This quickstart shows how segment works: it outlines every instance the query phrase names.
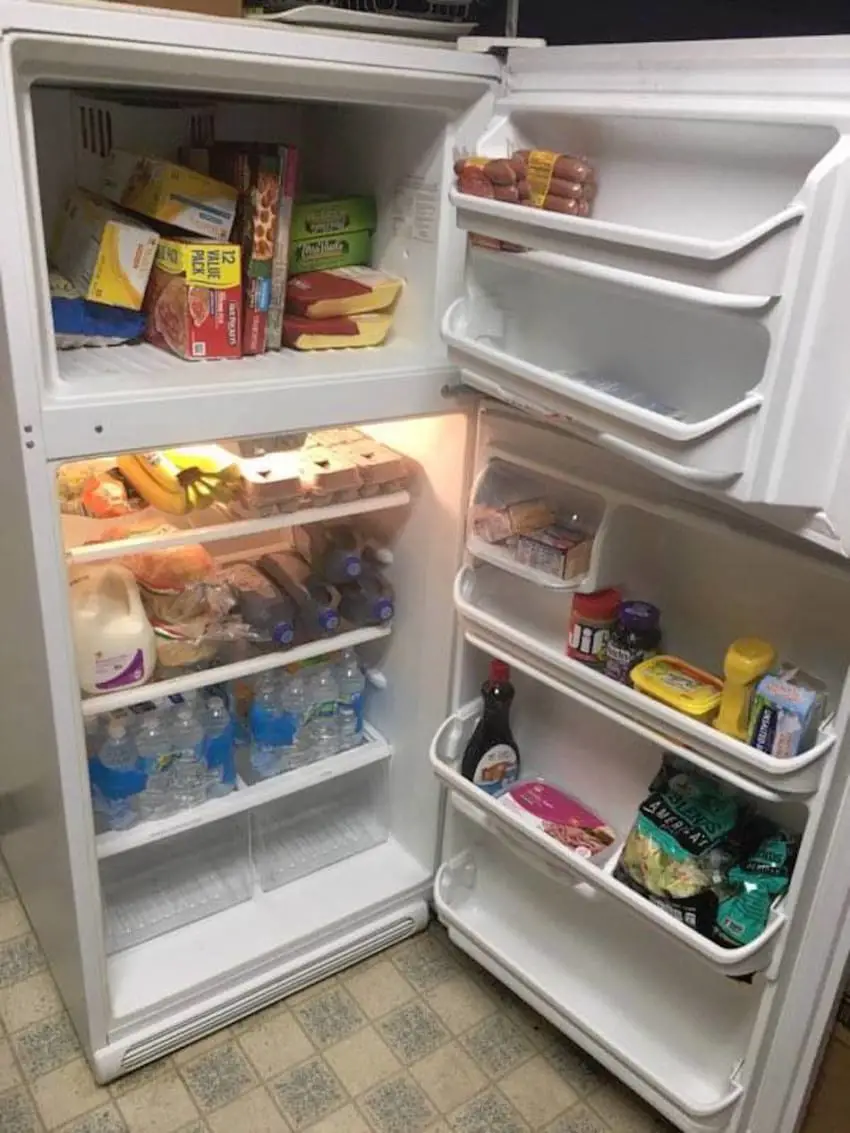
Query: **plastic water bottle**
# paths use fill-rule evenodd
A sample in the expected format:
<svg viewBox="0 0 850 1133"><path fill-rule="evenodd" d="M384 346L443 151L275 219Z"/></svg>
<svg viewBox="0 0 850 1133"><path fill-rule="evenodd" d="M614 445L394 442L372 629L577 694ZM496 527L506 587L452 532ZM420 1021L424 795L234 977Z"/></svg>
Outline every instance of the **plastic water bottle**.
<svg viewBox="0 0 850 1133"><path fill-rule="evenodd" d="M335 674L330 664L322 664L310 679L310 707L308 732L310 748L310 761L316 761L334 754L339 750L339 725L338 712L339 690Z"/></svg>
<svg viewBox="0 0 850 1133"><path fill-rule="evenodd" d="M387 625L395 614L395 602L393 588L379 572L370 569L364 571L359 581L341 588L342 597L339 606L340 615L353 626L361 627L375 625Z"/></svg>
<svg viewBox="0 0 850 1133"><path fill-rule="evenodd" d="M174 755L172 767L173 795L178 809L189 809L201 804L206 800L207 777L206 764L203 753L204 737L203 729L196 718L192 707L187 704L178 708L171 732Z"/></svg>
<svg viewBox="0 0 850 1133"><path fill-rule="evenodd" d="M309 640L331 635L339 631L340 620L337 608L340 598L339 591L313 574L309 565L300 555L288 552L275 552L261 557L258 563L259 568L290 596L297 606L299 627L303 636Z"/></svg>
<svg viewBox="0 0 850 1133"><path fill-rule="evenodd" d="M222 797L228 794L235 788L234 731L230 715L223 699L217 695L209 698L201 712L200 720L204 734L204 753L207 775L207 796L211 798Z"/></svg>
<svg viewBox="0 0 850 1133"><path fill-rule="evenodd" d="M362 740L364 724L364 698L366 679L360 667L356 653L352 648L343 652L336 666L336 676L339 693L338 722L339 740L339 749L343 750L357 746Z"/></svg>
<svg viewBox="0 0 850 1133"><path fill-rule="evenodd" d="M266 673L260 676L255 683L254 692L249 718L251 737L251 764L254 771L261 778L270 778L280 773L283 769L284 750L281 741L281 718L282 712L278 687L272 674Z"/></svg>
<svg viewBox="0 0 850 1133"><path fill-rule="evenodd" d="M307 682L300 670L291 674L283 672L279 687L279 706L281 714L282 770L293 770L310 762L309 742L305 726L307 720L310 703Z"/></svg>
<svg viewBox="0 0 850 1133"><path fill-rule="evenodd" d="M122 830L131 827L138 821L137 798L144 784L144 777L139 773L137 751L125 724L118 720L111 720L107 729L107 736L98 753L98 757L90 762L90 774L94 807L105 819L111 829Z"/></svg>
<svg viewBox="0 0 850 1133"><path fill-rule="evenodd" d="M142 769L146 776L146 787L139 797L139 817L144 820L160 818L174 812L176 805L173 790L173 751L172 742L164 718L154 711L144 718L137 733L136 746Z"/></svg>

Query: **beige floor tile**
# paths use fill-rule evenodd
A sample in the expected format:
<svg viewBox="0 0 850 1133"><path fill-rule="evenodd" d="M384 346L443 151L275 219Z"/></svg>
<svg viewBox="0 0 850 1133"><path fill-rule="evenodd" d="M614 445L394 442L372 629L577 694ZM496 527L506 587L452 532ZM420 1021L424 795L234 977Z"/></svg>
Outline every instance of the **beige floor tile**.
<svg viewBox="0 0 850 1133"><path fill-rule="evenodd" d="M488 1086L488 1080L477 1065L456 1043L449 1043L431 1055L410 1067L410 1074L423 1090L438 1111L447 1114L471 1099Z"/></svg>
<svg viewBox="0 0 850 1133"><path fill-rule="evenodd" d="M14 1033L11 1038L18 1062L25 1076L31 1080L41 1077L82 1056L82 1052L75 1032L67 1015L63 1013L41 1021Z"/></svg>
<svg viewBox="0 0 850 1133"><path fill-rule="evenodd" d="M126 1094L118 1100L117 1104L130 1133L174 1133L197 1118L197 1110L187 1089L172 1068L167 1073Z"/></svg>
<svg viewBox="0 0 850 1133"><path fill-rule="evenodd" d="M257 1083L257 1078L235 1040L209 1050L199 1058L179 1066L179 1073L191 1091L202 1113L206 1113L224 1107L250 1091Z"/></svg>
<svg viewBox="0 0 850 1133"><path fill-rule="evenodd" d="M314 1052L314 1047L292 1014L285 1012L268 1016L261 1014L255 1017L250 1028L241 1028L238 1041L254 1068L262 1079L267 1079L309 1058Z"/></svg>
<svg viewBox="0 0 850 1133"><path fill-rule="evenodd" d="M290 1126L285 1120L265 1089L259 1088L208 1116L207 1122L213 1133L288 1133Z"/></svg>
<svg viewBox="0 0 850 1133"><path fill-rule="evenodd" d="M10 1034L62 1012L62 1003L54 982L49 973L43 972L0 989L0 1019Z"/></svg>
<svg viewBox="0 0 850 1133"><path fill-rule="evenodd" d="M201 1056L232 1040L232 1030L228 1027L217 1031L206 1037L178 1050L171 1056L175 1066L179 1067L189 1062L195 1061Z"/></svg>
<svg viewBox="0 0 850 1133"><path fill-rule="evenodd" d="M449 1124L454 1133L528 1133L530 1127L513 1108L504 1096L495 1089L491 1089L480 1094L452 1113L449 1117Z"/></svg>
<svg viewBox="0 0 850 1133"><path fill-rule="evenodd" d="M87 1062L80 1058L35 1080L32 1084L33 1094L42 1119L49 1130L53 1130L77 1117L107 1103L109 1099L108 1092L96 1085Z"/></svg>
<svg viewBox="0 0 850 1133"><path fill-rule="evenodd" d="M500 1080L497 1085L514 1107L533 1128L550 1122L578 1101L578 1096L542 1056L537 1056Z"/></svg>
<svg viewBox="0 0 850 1133"><path fill-rule="evenodd" d="M462 1036L461 1041L463 1046L490 1077L498 1080L529 1060L535 1053L535 1049L524 1031L506 1015L500 1012L488 1018Z"/></svg>
<svg viewBox="0 0 850 1133"><path fill-rule="evenodd" d="M122 1117L113 1103L109 1104L81 1117L62 1127L57 1133L126 1133L126 1126Z"/></svg>
<svg viewBox="0 0 850 1133"><path fill-rule="evenodd" d="M21 1087L17 1087L0 1094L0 1129L5 1133L43 1133L44 1127L37 1115L31 1099L25 1088Z"/></svg>
<svg viewBox="0 0 850 1133"><path fill-rule="evenodd" d="M293 1009L317 995L324 993L339 985L339 978L336 976L332 976L324 980L311 985L303 990L292 995L286 998L284 1002L288 1008Z"/></svg>
<svg viewBox="0 0 850 1133"><path fill-rule="evenodd" d="M308 1128L307 1133L371 1133L370 1128L360 1114L353 1105L348 1105L343 1109L339 1110Z"/></svg>
<svg viewBox="0 0 850 1133"><path fill-rule="evenodd" d="M614 1133L674 1133L672 1126L654 1110L647 1106L634 1094L619 1083L613 1083L593 1093L587 1103L590 1108L601 1116Z"/></svg>
<svg viewBox="0 0 850 1133"><path fill-rule="evenodd" d="M337 1078L322 1059L317 1056L289 1070L268 1087L291 1125L297 1130L308 1128L343 1107L349 1100Z"/></svg>
<svg viewBox="0 0 850 1133"><path fill-rule="evenodd" d="M11 1044L7 1041L0 1041L0 1094L20 1084L22 1080L20 1071L16 1062Z"/></svg>
<svg viewBox="0 0 850 1133"><path fill-rule="evenodd" d="M296 1006L293 1013L306 1033L318 1049L323 1049L343 1040L363 1027L367 1021L354 1000L342 986L337 984L329 988L322 993Z"/></svg>
<svg viewBox="0 0 850 1133"><path fill-rule="evenodd" d="M423 993L453 977L458 975L459 969L451 953L438 938L426 932L392 948L390 955L391 960L405 979L419 992Z"/></svg>
<svg viewBox="0 0 850 1133"><path fill-rule="evenodd" d="M0 943L22 936L30 931L30 926L22 905L18 900L8 900L0 902Z"/></svg>
<svg viewBox="0 0 850 1133"><path fill-rule="evenodd" d="M545 1133L610 1133L609 1127L603 1122L601 1118L584 1104L579 1104L562 1115L546 1128Z"/></svg>
<svg viewBox="0 0 850 1133"><path fill-rule="evenodd" d="M399 1062L377 1033L370 1026L323 1052L325 1059L349 1093L355 1097L401 1070Z"/></svg>
<svg viewBox="0 0 850 1133"><path fill-rule="evenodd" d="M366 1094L358 1104L376 1133L421 1133L435 1123L438 1115L424 1094L408 1075L404 1074L377 1086Z"/></svg>
<svg viewBox="0 0 850 1133"><path fill-rule="evenodd" d="M445 1025L455 1035L461 1034L478 1024L497 1010L498 1005L495 999L468 976L464 974L436 986L424 995L424 999Z"/></svg>
<svg viewBox="0 0 850 1133"><path fill-rule="evenodd" d="M171 1057L158 1060L143 1067L112 1082L109 1086L109 1090L114 1099L118 1099L144 1086L149 1086L153 1083L174 1076L174 1067Z"/></svg>
<svg viewBox="0 0 850 1133"><path fill-rule="evenodd" d="M345 980L346 986L362 1010L369 1019L375 1020L415 998L416 992L389 961L382 960L364 970L354 969L353 974Z"/></svg>

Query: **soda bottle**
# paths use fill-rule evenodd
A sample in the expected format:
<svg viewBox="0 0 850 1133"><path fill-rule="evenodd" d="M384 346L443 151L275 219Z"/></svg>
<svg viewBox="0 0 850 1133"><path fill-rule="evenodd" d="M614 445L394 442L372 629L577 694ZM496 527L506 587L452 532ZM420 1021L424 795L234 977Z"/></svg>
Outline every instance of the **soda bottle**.
<svg viewBox="0 0 850 1133"><path fill-rule="evenodd" d="M520 754L510 726L510 710L516 693L510 679L510 668L500 660L491 660L489 679L482 685L483 712L462 758L461 773L489 794L499 795L519 778Z"/></svg>

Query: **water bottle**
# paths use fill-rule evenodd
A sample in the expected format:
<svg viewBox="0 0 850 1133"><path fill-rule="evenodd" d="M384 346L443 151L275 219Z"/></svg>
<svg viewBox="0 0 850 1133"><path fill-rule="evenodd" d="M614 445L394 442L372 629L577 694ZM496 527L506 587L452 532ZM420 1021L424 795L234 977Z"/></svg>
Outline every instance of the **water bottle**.
<svg viewBox="0 0 850 1133"><path fill-rule="evenodd" d="M201 713L200 721L204 732L204 752L207 774L207 797L212 798L222 797L228 794L235 788L236 778L234 755L234 730L229 712L223 699L218 696L212 696L207 701Z"/></svg>
<svg viewBox="0 0 850 1133"><path fill-rule="evenodd" d="M340 596L338 591L312 574L309 564L299 554L288 552L275 552L261 557L257 565L275 583L290 595L298 608L300 633L307 641L336 633L339 629L340 620L337 608Z"/></svg>
<svg viewBox="0 0 850 1133"><path fill-rule="evenodd" d="M256 680L249 718L251 741L250 757L253 770L262 779L270 778L280 773L283 769L284 750L281 741L281 718L282 712L278 687L272 674L264 673Z"/></svg>
<svg viewBox="0 0 850 1133"><path fill-rule="evenodd" d="M364 724L364 697L366 680L353 649L347 649L342 654L336 666L336 676L339 694L338 717L339 749L343 750L357 746L362 741Z"/></svg>
<svg viewBox="0 0 850 1133"><path fill-rule="evenodd" d="M389 624L395 612L394 592L392 587L381 574L374 570L365 570L358 582L341 588L340 615L353 626L359 627Z"/></svg>
<svg viewBox="0 0 850 1133"><path fill-rule="evenodd" d="M191 706L187 704L178 707L171 733L174 755L172 767L173 794L177 809L189 809L201 804L206 800L207 780L207 770L203 752L204 732Z"/></svg>
<svg viewBox="0 0 850 1133"><path fill-rule="evenodd" d="M305 728L309 706L308 684L300 670L291 674L283 672L279 687L279 706L281 714L282 762L282 770L294 770L310 762L310 754L308 738Z"/></svg>
<svg viewBox="0 0 850 1133"><path fill-rule="evenodd" d="M308 731L311 761L316 761L334 754L339 750L339 728L338 711L339 691L337 681L332 667L328 664L322 664L315 672L310 680L310 707Z"/></svg>
<svg viewBox="0 0 850 1133"><path fill-rule="evenodd" d="M173 772L174 754L166 718L156 711L143 719L137 734L136 746L142 769L146 776L146 787L139 797L139 815L142 820L149 820L164 817L177 809L174 793Z"/></svg>
<svg viewBox="0 0 850 1133"><path fill-rule="evenodd" d="M111 720L107 729L107 736L96 758L92 759L89 764L90 777L94 809L102 815L111 829L123 830L132 826L138 821L137 798L144 786L144 777L138 767L137 751L125 723L119 720Z"/></svg>
<svg viewBox="0 0 850 1133"><path fill-rule="evenodd" d="M332 584L339 584L356 580L361 574L362 566L360 550L360 539L351 527L338 525L315 525L293 531L293 537L296 548L311 565L314 573Z"/></svg>

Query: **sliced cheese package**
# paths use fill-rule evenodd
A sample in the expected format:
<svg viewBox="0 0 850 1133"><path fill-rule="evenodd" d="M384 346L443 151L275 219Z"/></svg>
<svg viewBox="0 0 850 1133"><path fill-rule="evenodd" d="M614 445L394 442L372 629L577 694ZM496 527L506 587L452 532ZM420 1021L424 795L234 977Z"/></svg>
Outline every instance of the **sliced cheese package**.
<svg viewBox="0 0 850 1133"><path fill-rule="evenodd" d="M310 272L291 278L287 288L287 311L293 315L318 320L346 317L386 310L394 304L403 286L403 279L372 268L354 266L322 271Z"/></svg>
<svg viewBox="0 0 850 1133"><path fill-rule="evenodd" d="M285 315L283 322L283 336L286 346L300 350L314 350L342 348L379 346L387 339L392 323L392 315L388 313L367 313L350 316L321 319L311 319L296 315Z"/></svg>

